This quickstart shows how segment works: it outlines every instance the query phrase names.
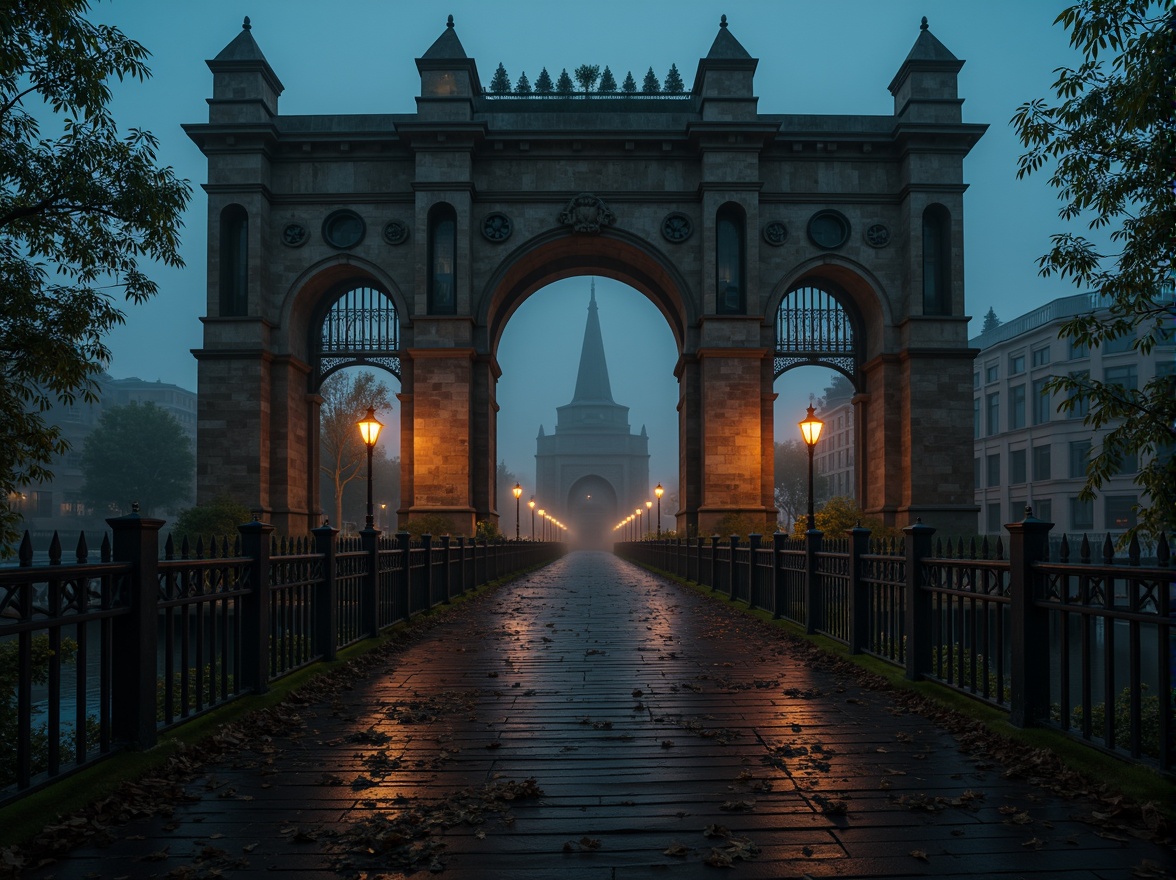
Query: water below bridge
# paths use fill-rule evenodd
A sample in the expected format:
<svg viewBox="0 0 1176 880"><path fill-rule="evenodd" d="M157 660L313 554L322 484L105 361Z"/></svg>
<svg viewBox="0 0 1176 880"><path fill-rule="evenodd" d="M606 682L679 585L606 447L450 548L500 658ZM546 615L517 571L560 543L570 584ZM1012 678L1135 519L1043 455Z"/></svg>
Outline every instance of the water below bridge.
<svg viewBox="0 0 1176 880"><path fill-rule="evenodd" d="M715 877L714 866L735 865L739 877L974 877L1127 878L1145 860L1172 868L1171 850L1118 833L1094 834L1093 803L1062 799L1032 784L1008 778L992 759L967 753L952 735L761 620L602 553L582 551L484 595L407 634L396 648L286 706L282 725L205 768L168 815L135 821L116 830L112 844L76 850L29 876L42 878L203 876L331 878L399 877L430 869L455 879Z"/></svg>

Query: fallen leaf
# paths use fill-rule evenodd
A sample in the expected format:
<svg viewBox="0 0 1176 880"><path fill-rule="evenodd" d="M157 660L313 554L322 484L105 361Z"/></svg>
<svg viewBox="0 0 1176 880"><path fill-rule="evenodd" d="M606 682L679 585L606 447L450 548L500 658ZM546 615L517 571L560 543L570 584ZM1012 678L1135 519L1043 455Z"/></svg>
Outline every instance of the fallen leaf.
<svg viewBox="0 0 1176 880"><path fill-rule="evenodd" d="M929 862L929 859L925 851L919 850L911 850L909 854L913 857L924 862Z"/></svg>

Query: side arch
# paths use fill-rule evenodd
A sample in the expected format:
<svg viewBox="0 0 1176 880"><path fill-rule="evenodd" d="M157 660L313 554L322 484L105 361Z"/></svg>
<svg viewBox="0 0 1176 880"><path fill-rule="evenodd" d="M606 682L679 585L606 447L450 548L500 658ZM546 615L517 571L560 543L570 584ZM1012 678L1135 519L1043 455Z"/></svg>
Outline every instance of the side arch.
<svg viewBox="0 0 1176 880"><path fill-rule="evenodd" d="M348 284L369 284L383 291L391 300L398 314L401 328L400 346L410 345L412 320L408 301L393 277L377 264L346 254L338 254L309 266L292 282L283 298L279 313L279 326L285 331L274 336L285 342L288 348L283 352L309 364L312 354L309 348L309 332L320 310L324 308L323 300L339 292Z"/></svg>

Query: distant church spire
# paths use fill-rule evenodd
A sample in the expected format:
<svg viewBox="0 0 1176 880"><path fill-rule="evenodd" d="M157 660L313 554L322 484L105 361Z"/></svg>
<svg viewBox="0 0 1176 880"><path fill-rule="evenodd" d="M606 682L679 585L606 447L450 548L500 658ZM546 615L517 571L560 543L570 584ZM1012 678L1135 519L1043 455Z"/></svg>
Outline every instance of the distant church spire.
<svg viewBox="0 0 1176 880"><path fill-rule="evenodd" d="M595 286L593 278L591 288L590 299L574 396L571 403L596 402L614 403L612 396L595 297Z"/></svg>

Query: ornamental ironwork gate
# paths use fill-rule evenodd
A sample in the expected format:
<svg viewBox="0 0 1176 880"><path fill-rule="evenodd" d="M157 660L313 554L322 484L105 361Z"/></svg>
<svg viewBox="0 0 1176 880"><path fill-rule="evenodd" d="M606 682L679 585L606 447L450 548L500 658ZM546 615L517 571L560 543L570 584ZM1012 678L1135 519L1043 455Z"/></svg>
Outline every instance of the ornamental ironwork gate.
<svg viewBox="0 0 1176 880"><path fill-rule="evenodd" d="M313 376L313 388L317 389L328 376L346 367L361 366L378 366L401 379L399 316L393 301L386 293L368 284L349 288L330 304L311 341Z"/></svg>
<svg viewBox="0 0 1176 880"><path fill-rule="evenodd" d="M808 365L829 367L843 374L858 388L858 370L861 360L860 352L856 343L855 322L851 315L835 294L817 286L803 286L792 290L783 297L777 311L774 365L774 378L795 367Z"/></svg>

